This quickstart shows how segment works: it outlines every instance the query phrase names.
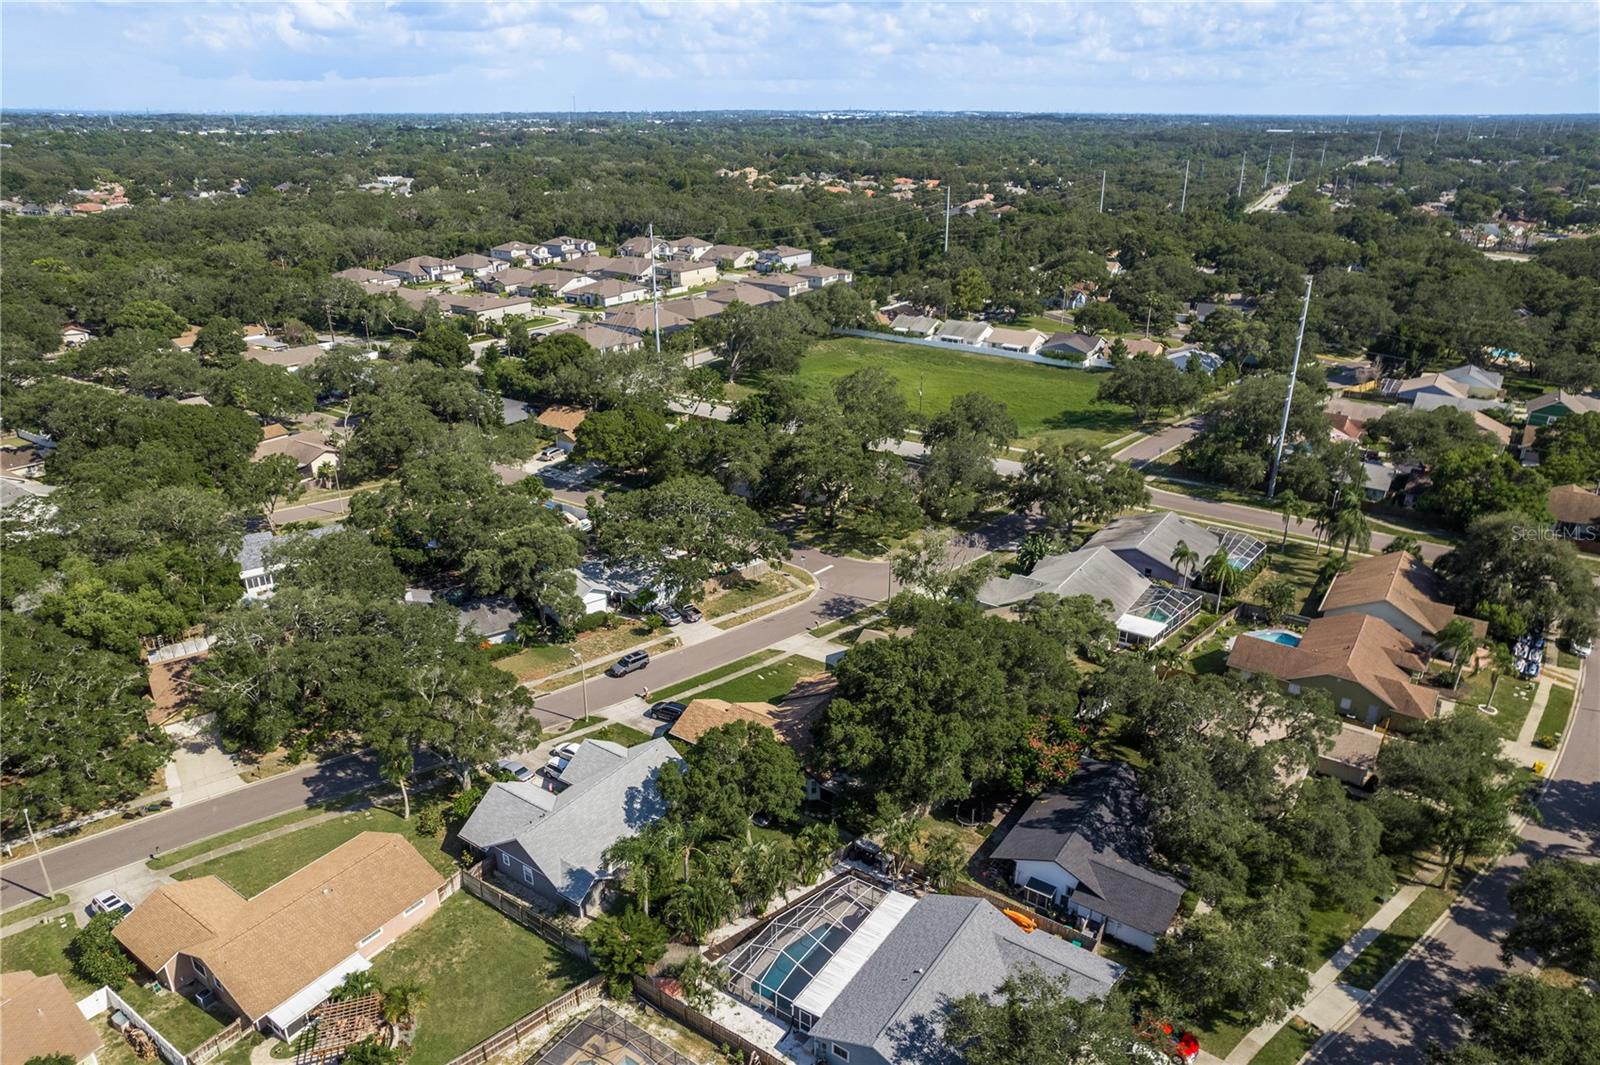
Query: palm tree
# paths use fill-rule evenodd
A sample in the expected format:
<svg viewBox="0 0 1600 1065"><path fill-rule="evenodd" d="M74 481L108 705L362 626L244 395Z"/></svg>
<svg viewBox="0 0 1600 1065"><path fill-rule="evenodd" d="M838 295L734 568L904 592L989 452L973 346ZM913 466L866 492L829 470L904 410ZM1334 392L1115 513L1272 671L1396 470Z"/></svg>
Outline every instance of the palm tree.
<svg viewBox="0 0 1600 1065"><path fill-rule="evenodd" d="M1201 557L1199 553L1187 545L1186 541L1180 540L1174 547L1169 560L1181 576L1181 587L1187 589L1187 580L1201 561Z"/></svg>
<svg viewBox="0 0 1600 1065"><path fill-rule="evenodd" d="M1306 501L1301 500L1293 491L1285 491L1280 498L1279 507L1283 520L1283 535L1280 547L1286 546L1291 525L1310 516L1312 512L1311 505Z"/></svg>
<svg viewBox="0 0 1600 1065"><path fill-rule="evenodd" d="M1140 649L1138 653L1141 659L1149 663L1158 679L1166 679L1182 671L1182 658L1177 648L1169 644L1149 644Z"/></svg>
<svg viewBox="0 0 1600 1065"><path fill-rule="evenodd" d="M666 868L672 856L663 833L647 830L638 835L620 839L604 852L603 860L608 867L622 870L623 885L638 901L645 916L650 916L651 900L657 888L669 877Z"/></svg>
<svg viewBox="0 0 1600 1065"><path fill-rule="evenodd" d="M1478 647L1478 640L1470 623L1465 618L1455 618L1436 634L1436 651L1448 651L1453 669L1452 682L1452 689L1457 688L1462 669Z"/></svg>
<svg viewBox="0 0 1600 1065"><path fill-rule="evenodd" d="M384 1021L392 1028L399 1027L413 1020L426 1000L426 992L422 987L414 983L404 983L393 986L383 992L381 1008Z"/></svg>
<svg viewBox="0 0 1600 1065"><path fill-rule="evenodd" d="M1347 559L1353 545L1364 551L1370 546L1372 535L1371 525L1365 514L1358 505L1352 504L1343 508L1335 518L1329 533L1330 548L1335 539L1343 541L1342 558Z"/></svg>
<svg viewBox="0 0 1600 1065"><path fill-rule="evenodd" d="M782 890L790 874L792 863L788 848L764 839L745 848L741 858L741 875L738 887L742 902L758 914L764 912L767 903Z"/></svg>
<svg viewBox="0 0 1600 1065"><path fill-rule="evenodd" d="M884 830L884 848L895 858L894 871L897 876L904 865L911 857L919 836L917 821L907 813L889 823Z"/></svg>
<svg viewBox="0 0 1600 1065"><path fill-rule="evenodd" d="M966 851L957 832L946 829L929 834L924 840L924 868L935 891L947 891L968 863Z"/></svg>
<svg viewBox="0 0 1600 1065"><path fill-rule="evenodd" d="M1242 577L1241 573L1233 566L1230 555L1225 548L1220 547L1203 562L1202 576L1216 587L1214 612L1220 612L1220 602L1223 595L1234 590Z"/></svg>
<svg viewBox="0 0 1600 1065"><path fill-rule="evenodd" d="M702 942L707 934L736 909L738 901L734 888L723 876L703 872L682 884L667 903L665 914L669 924L696 942Z"/></svg>
<svg viewBox="0 0 1600 1065"><path fill-rule="evenodd" d="M377 978L368 971L364 970L347 974L343 981L330 993L329 998L334 1001L347 1001L382 992L382 987Z"/></svg>
<svg viewBox="0 0 1600 1065"><path fill-rule="evenodd" d="M1383 550L1383 554L1406 553L1421 558L1422 544L1417 537L1410 534L1400 534L1393 537Z"/></svg>
<svg viewBox="0 0 1600 1065"><path fill-rule="evenodd" d="M814 882L830 865L835 854L839 849L837 828L830 824L813 823L802 829L797 837L796 856L796 871L800 882L806 884Z"/></svg>

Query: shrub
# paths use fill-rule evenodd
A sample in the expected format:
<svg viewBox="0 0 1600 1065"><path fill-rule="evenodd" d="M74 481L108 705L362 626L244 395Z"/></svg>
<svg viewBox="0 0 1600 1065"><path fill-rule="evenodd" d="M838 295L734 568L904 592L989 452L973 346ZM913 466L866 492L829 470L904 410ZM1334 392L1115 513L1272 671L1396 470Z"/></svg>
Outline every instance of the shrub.
<svg viewBox="0 0 1600 1065"><path fill-rule="evenodd" d="M666 950L667 936L665 928L642 912L631 908L617 917L603 916L596 918L583 933L592 961L605 977L607 991L613 998L626 999L631 996L633 978L647 975Z"/></svg>
<svg viewBox="0 0 1600 1065"><path fill-rule="evenodd" d="M1545 733L1537 736L1534 741L1534 745L1541 748L1552 750L1556 749L1559 745L1561 737L1561 733Z"/></svg>
<svg viewBox="0 0 1600 1065"><path fill-rule="evenodd" d="M416 820L417 831L424 836L436 838L441 834L444 828L446 806L443 802L434 801L425 804L418 810Z"/></svg>
<svg viewBox="0 0 1600 1065"><path fill-rule="evenodd" d="M483 796L483 792L480 788L472 787L459 792L450 802L449 811L451 819L459 823L467 820Z"/></svg>
<svg viewBox="0 0 1600 1065"><path fill-rule="evenodd" d="M586 614L576 620L571 627L573 632L579 634L610 627L615 619L615 615L608 611L602 611L590 614Z"/></svg>

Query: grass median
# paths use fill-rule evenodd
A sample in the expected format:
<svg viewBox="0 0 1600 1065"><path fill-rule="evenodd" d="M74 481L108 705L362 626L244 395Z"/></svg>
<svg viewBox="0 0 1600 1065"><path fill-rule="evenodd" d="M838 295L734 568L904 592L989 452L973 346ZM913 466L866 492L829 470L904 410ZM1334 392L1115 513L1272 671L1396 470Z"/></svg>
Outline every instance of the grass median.
<svg viewBox="0 0 1600 1065"><path fill-rule="evenodd" d="M1371 990L1402 958L1411 947L1449 907L1454 898L1452 893L1436 887L1427 887L1396 918L1387 930L1379 934L1352 962L1340 975L1340 982L1362 990Z"/></svg>

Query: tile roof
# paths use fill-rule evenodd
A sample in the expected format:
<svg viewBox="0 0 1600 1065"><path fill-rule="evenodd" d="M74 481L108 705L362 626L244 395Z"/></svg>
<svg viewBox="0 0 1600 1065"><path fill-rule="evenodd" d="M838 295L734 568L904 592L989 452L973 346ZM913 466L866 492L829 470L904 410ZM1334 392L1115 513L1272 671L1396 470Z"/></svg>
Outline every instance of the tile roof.
<svg viewBox="0 0 1600 1065"><path fill-rule="evenodd" d="M1456 617L1455 610L1443 600L1438 579L1425 563L1408 552L1400 551L1363 558L1351 563L1348 569L1335 577L1326 592L1320 606L1320 612L1355 609L1378 603L1387 603L1419 625L1426 633L1436 633Z"/></svg>
<svg viewBox="0 0 1600 1065"><path fill-rule="evenodd" d="M1427 665L1412 643L1384 621L1369 615L1355 613L1315 619L1309 624L1297 647L1244 635L1237 639L1227 659L1227 666L1250 673L1263 673L1284 681L1304 681L1314 684L1318 678L1342 679L1358 685L1402 716L1428 720L1436 714L1438 692L1413 683L1411 677Z"/></svg>
<svg viewBox="0 0 1600 1065"><path fill-rule="evenodd" d="M442 885L444 879L404 836L396 833L364 832L247 900L215 876L163 885L115 928L116 938L147 968L158 969L180 951L198 958L221 979L238 1006L253 1020L276 1008L353 953L360 940Z"/></svg>
<svg viewBox="0 0 1600 1065"><path fill-rule="evenodd" d="M915 902L857 971L810 1030L816 1040L872 1047L885 1062L928 1062L927 1041L939 1038L925 1027L942 1028L942 1014L952 1000L969 993L990 994L1009 976L1032 967L1047 975L1068 974L1068 993L1078 999L1102 998L1122 975L1123 967L1045 932L1024 933L987 900L967 897L928 894Z"/></svg>
<svg viewBox="0 0 1600 1065"><path fill-rule="evenodd" d="M1186 886L1176 878L1152 868L1148 810L1134 770L1124 763L1085 761L1062 788L1044 794L1034 801L992 852L992 858L1053 862L1080 881L1073 897L1083 905L1131 927L1160 936L1171 926Z"/></svg>
<svg viewBox="0 0 1600 1065"><path fill-rule="evenodd" d="M666 811L655 780L665 765L682 762L666 738L656 738L628 749L607 741L585 740L561 774L568 787L555 795L533 782L498 782L491 787L459 832L460 839L482 852L498 846L538 869L562 896L580 905L595 882L610 873L603 860L604 852L619 839L636 834Z"/></svg>
<svg viewBox="0 0 1600 1065"><path fill-rule="evenodd" d="M6 1037L0 1041L0 1065L23 1065L33 1058L62 1053L79 1062L96 1051L102 1044L101 1032L83 1016L59 974L37 975L29 970L0 973L0 1026Z"/></svg>

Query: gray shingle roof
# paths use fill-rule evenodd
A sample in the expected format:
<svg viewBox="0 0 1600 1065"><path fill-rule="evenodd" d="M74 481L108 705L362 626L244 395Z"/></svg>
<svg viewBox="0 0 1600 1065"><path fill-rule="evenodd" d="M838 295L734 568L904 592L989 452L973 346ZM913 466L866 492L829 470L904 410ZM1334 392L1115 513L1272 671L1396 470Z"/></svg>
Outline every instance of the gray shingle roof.
<svg viewBox="0 0 1600 1065"><path fill-rule="evenodd" d="M942 1059L943 1014L951 1001L969 993L990 994L1011 974L1033 966L1048 975L1069 974L1069 993L1078 998L1103 997L1121 976L1124 968L1046 932L1024 933L989 902L975 898L931 894L920 899L878 947L812 1028L810 1035L819 1040L873 1047L886 1061L908 1063Z"/></svg>
<svg viewBox="0 0 1600 1065"><path fill-rule="evenodd" d="M341 524L332 524L274 537L272 533L264 531L247 533L243 536L240 549L236 557L242 571L258 570L262 568L266 549L275 542L282 543L290 541L297 537L319 538L342 530L345 527Z"/></svg>
<svg viewBox="0 0 1600 1065"><path fill-rule="evenodd" d="M1177 879L1150 868L1150 844L1146 805L1134 771L1124 763L1084 762L1064 788L1039 796L990 855L995 859L1054 862L1081 882L1073 897L1085 906L1129 926L1160 936L1171 924L1186 887Z"/></svg>
<svg viewBox="0 0 1600 1065"><path fill-rule="evenodd" d="M493 785L458 834L463 841L483 852L496 845L538 869L565 898L580 905L595 881L608 874L601 855L620 838L634 835L666 811L655 782L662 766L681 761L666 739L655 739L628 749L605 741L585 740L561 775L568 787L555 795L532 783L503 782Z"/></svg>
<svg viewBox="0 0 1600 1065"><path fill-rule="evenodd" d="M1004 606L1023 601L1041 593L1051 593L1063 596L1089 595L1097 601L1108 600L1113 604L1113 617L1123 614L1150 588L1151 582L1108 549L1087 546L1079 551L1043 558L1028 575L1018 574L992 578L981 587L978 593L978 602L991 607Z"/></svg>

